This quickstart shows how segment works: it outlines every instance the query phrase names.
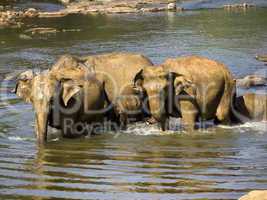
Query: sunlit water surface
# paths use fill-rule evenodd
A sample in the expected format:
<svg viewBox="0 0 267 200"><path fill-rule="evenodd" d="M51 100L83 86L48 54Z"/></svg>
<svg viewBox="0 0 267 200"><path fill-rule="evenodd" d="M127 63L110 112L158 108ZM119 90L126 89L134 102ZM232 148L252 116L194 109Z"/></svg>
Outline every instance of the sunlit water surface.
<svg viewBox="0 0 267 200"><path fill-rule="evenodd" d="M250 123L235 127L224 126L215 127L189 134L173 130L166 133L160 132L157 128L140 123L131 125L127 131L121 133L111 132L84 139L59 139L55 137L44 147L36 147L33 129L33 114L31 106L25 104L10 93L6 93L13 85L6 86L5 81L1 88L0 121L0 199L236 199L252 189L267 189L267 145L266 122ZM33 36L25 34L23 29L0 29L0 68L2 76L15 70L39 67L44 69L50 66L63 53L82 55L116 51L140 52L150 57L154 63L159 63L168 57L196 54L205 56L226 63L236 77L242 76L256 72L265 75L266 65L254 59L256 54L267 52L267 9L257 8L248 11L200 10L177 13L157 13L153 14L76 17L71 16L61 19L41 20L37 22L27 22L28 28L36 26L45 27L54 27L61 31L56 34ZM256 88L260 92L264 92L265 88ZM174 124L179 122L173 119Z"/></svg>

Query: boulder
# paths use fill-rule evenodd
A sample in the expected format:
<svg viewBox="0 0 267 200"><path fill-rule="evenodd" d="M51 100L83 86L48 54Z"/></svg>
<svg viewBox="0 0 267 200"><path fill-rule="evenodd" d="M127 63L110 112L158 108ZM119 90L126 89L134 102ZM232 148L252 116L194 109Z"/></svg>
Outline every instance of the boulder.
<svg viewBox="0 0 267 200"><path fill-rule="evenodd" d="M240 198L238 199L241 200L267 200L267 190L254 190L256 191L252 191L248 193L249 194L243 196Z"/></svg>
<svg viewBox="0 0 267 200"><path fill-rule="evenodd" d="M22 23L21 21L23 17L23 12L11 11L10 10L6 11L0 12L0 27L9 27L14 28L21 27Z"/></svg>
<svg viewBox="0 0 267 200"><path fill-rule="evenodd" d="M242 3L244 4L229 4L222 6L226 9L249 9L247 8L255 7L255 5L246 3Z"/></svg>
<svg viewBox="0 0 267 200"><path fill-rule="evenodd" d="M266 85L267 81L267 79L264 77L256 75L247 75L249 76L245 76L245 77L240 79L236 79L236 84L238 87L247 88L251 87L252 86L262 86Z"/></svg>
<svg viewBox="0 0 267 200"><path fill-rule="evenodd" d="M58 29L52 28L43 27L39 27L37 28L31 28L26 30L25 33L31 33L32 35L39 34L54 34L60 31L56 30Z"/></svg>
<svg viewBox="0 0 267 200"><path fill-rule="evenodd" d="M38 17L41 18L57 18L66 16L70 13L64 11L63 9L62 11L52 12L39 12L39 13Z"/></svg>
<svg viewBox="0 0 267 200"><path fill-rule="evenodd" d="M36 17L40 14L39 13L36 9L32 8L27 9L24 13L23 12L24 17L30 17L28 18Z"/></svg>
<svg viewBox="0 0 267 200"><path fill-rule="evenodd" d="M267 54L262 54L264 55L258 55L257 54L256 59L260 61L267 62Z"/></svg>
<svg viewBox="0 0 267 200"><path fill-rule="evenodd" d="M175 2L171 2L173 3L169 3L167 6L167 9L170 10L176 10L176 3Z"/></svg>
<svg viewBox="0 0 267 200"><path fill-rule="evenodd" d="M71 3L73 0L58 0L60 3L67 4Z"/></svg>

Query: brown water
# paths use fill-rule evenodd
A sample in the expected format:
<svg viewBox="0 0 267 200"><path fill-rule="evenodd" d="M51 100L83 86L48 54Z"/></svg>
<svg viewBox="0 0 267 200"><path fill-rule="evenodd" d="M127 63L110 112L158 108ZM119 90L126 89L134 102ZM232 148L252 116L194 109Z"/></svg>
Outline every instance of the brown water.
<svg viewBox="0 0 267 200"><path fill-rule="evenodd" d="M33 129L33 113L31 107L18 100L13 94L6 93L5 81L1 88L0 125L0 199L139 199L236 199L246 192L255 189L267 189L267 139L266 122L254 122L232 127L223 126L210 128L204 132L200 130L190 134L178 132L174 129L165 135L156 128L140 123L131 125L127 131L121 133L109 132L85 139L62 139L53 134L49 143L40 149L36 146ZM68 53L81 55L115 51L130 51L143 53L151 58L156 64L168 57L193 54L203 55L226 63L236 77L256 72L264 75L266 66L253 58L258 53L267 53L267 9L256 8L246 12L229 12L222 10L199 10L180 13L166 13L85 17L70 17L48 21L28 22L31 26L36 25L70 30L54 35L25 37L22 30L0 30L0 68L4 74L15 70L36 67L48 68L61 54ZM265 92L265 87L257 88L257 92ZM178 124L177 120L173 119L172 124ZM7 86L13 88L14 82Z"/></svg>

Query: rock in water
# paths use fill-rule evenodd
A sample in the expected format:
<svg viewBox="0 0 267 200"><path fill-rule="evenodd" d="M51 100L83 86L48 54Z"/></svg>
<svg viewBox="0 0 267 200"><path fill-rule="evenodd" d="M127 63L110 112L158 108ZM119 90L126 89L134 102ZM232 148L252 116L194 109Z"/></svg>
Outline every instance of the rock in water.
<svg viewBox="0 0 267 200"><path fill-rule="evenodd" d="M32 28L25 31L25 33L31 33L32 35L37 34L55 34L60 31L56 30L58 29L52 28L43 27L39 27L37 28Z"/></svg>
<svg viewBox="0 0 267 200"><path fill-rule="evenodd" d="M24 12L24 17L28 17L31 18L36 17L40 14L39 13L36 9L32 8L30 8Z"/></svg>
<svg viewBox="0 0 267 200"><path fill-rule="evenodd" d="M258 55L257 54L256 59L260 61L267 62L267 54L263 55Z"/></svg>
<svg viewBox="0 0 267 200"><path fill-rule="evenodd" d="M64 4L68 4L72 2L72 0L57 0L60 2Z"/></svg>
<svg viewBox="0 0 267 200"><path fill-rule="evenodd" d="M174 2L170 3L169 3L167 7L168 10L176 10L176 3Z"/></svg>
<svg viewBox="0 0 267 200"><path fill-rule="evenodd" d="M267 81L265 77L260 76L256 75L247 75L249 76L245 76L245 77L240 79L236 79L236 85L239 87L248 88L252 86L262 86L266 85Z"/></svg>
<svg viewBox="0 0 267 200"><path fill-rule="evenodd" d="M261 190L263 191L257 190L249 192L247 195L242 196L239 200L267 200L267 190Z"/></svg>
<svg viewBox="0 0 267 200"><path fill-rule="evenodd" d="M229 4L222 6L226 9L249 9L247 8L255 7L255 5L246 3L242 3L244 4Z"/></svg>

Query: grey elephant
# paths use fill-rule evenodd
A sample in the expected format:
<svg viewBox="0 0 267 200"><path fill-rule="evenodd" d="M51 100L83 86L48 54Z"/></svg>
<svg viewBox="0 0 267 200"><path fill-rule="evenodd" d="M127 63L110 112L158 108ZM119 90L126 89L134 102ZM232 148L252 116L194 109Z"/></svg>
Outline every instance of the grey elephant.
<svg viewBox="0 0 267 200"><path fill-rule="evenodd" d="M102 121L103 119L102 111L104 108L105 102L103 86L93 77L83 80L76 81L70 80L63 80L59 81L54 78L50 71L46 71L39 74L34 74L32 70L30 70L20 74L17 81L15 93L26 102L32 104L35 112L35 130L38 142L42 143L47 140L47 129L48 125L62 130L64 136L73 136L73 130L78 131L72 127L77 122L83 122L90 123ZM69 120L69 128L64 127L66 120Z"/></svg>
<svg viewBox="0 0 267 200"><path fill-rule="evenodd" d="M250 121L266 121L267 119L267 95L263 94L247 93L243 95L235 98L233 109L232 111L233 115L233 122L240 123L242 123Z"/></svg>
<svg viewBox="0 0 267 200"><path fill-rule="evenodd" d="M103 84L109 108L111 114L111 120L118 120L120 123L122 128L126 127L128 121L135 121L142 120L144 116L144 113L142 109L143 105L142 105L144 94L134 86L132 80L141 69L145 66L152 66L153 64L149 59L141 54L121 52L117 52L111 53L76 58L72 56L63 56L51 69L51 71L55 76L57 80L64 79L79 79L84 76L85 73L93 73L99 81Z"/></svg>
<svg viewBox="0 0 267 200"><path fill-rule="evenodd" d="M217 122L224 123L229 123L230 121L231 102L235 92L235 82L230 72L224 64L202 57L196 56L188 56L172 59L167 59L164 63L157 67L146 67L138 73L134 80L135 84L137 81L141 82L142 87L147 93L149 101L149 107L154 118L160 123L163 130L168 129L168 117L172 115L177 117L181 117L183 125L188 129L195 128L195 122L198 120L204 121L205 120L213 119Z"/></svg>
<svg viewBox="0 0 267 200"><path fill-rule="evenodd" d="M62 57L52 66L51 70L36 76L31 72L22 73L18 78L16 85L16 94L27 102L32 103L35 111L35 124L38 141L42 143L47 140L47 128L48 122L51 126L63 129L62 121L67 118L73 119L76 122L86 122L99 121L109 114L111 110L115 112L115 118L119 118L124 126L126 125L128 116L144 116L141 110L142 104L142 99L138 90L135 89L131 81L138 71L144 66L153 64L147 58L139 54L129 53L113 53L79 58L67 55ZM84 112L85 107L90 110L99 111L96 116L95 112L89 114ZM64 107L67 114L58 112L58 107ZM71 108L76 105L80 105L77 110ZM60 116L55 118L55 113ZM127 98L120 98L123 96L127 96ZM68 110L72 110L72 112L67 112Z"/></svg>

